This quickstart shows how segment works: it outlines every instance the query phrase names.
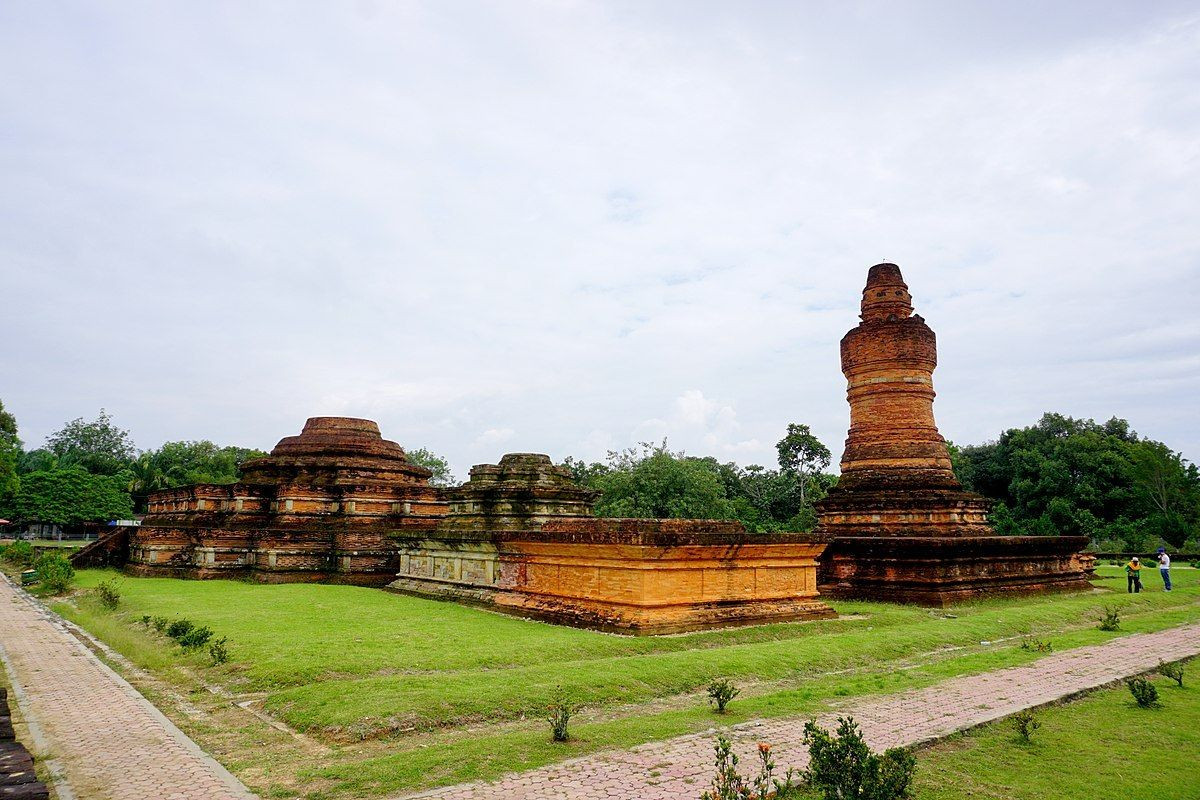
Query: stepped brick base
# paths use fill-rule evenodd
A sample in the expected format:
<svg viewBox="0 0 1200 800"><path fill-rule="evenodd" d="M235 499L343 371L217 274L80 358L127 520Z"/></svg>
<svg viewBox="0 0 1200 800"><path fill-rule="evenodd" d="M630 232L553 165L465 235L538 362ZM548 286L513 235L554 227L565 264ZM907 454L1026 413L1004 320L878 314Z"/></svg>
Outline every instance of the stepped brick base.
<svg viewBox="0 0 1200 800"><path fill-rule="evenodd" d="M991 596L1091 589L1090 579L1094 558L1079 551L1088 543L1087 537L1049 536L918 537L914 536L868 536L834 538L822 559L819 581L821 594L826 597L894 601L942 607L967 600Z"/></svg>

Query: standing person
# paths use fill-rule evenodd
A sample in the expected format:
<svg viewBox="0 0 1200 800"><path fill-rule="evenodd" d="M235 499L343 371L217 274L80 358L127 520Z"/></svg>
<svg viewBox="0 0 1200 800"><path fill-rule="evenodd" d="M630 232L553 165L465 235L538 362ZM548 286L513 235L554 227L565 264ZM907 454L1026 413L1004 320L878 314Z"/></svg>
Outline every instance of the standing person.
<svg viewBox="0 0 1200 800"><path fill-rule="evenodd" d="M1172 585L1170 575L1170 558L1163 547L1158 548L1158 561L1160 573L1165 587L1165 591L1172 591Z"/></svg>
<svg viewBox="0 0 1200 800"><path fill-rule="evenodd" d="M1140 593L1142 586L1140 576L1141 567L1138 557L1133 557L1126 566L1128 593Z"/></svg>

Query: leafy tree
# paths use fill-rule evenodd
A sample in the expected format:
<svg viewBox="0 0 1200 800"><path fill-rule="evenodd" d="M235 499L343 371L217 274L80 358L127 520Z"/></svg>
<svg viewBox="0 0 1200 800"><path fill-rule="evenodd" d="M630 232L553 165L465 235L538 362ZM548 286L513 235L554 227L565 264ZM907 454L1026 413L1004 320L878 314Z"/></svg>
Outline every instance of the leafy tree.
<svg viewBox="0 0 1200 800"><path fill-rule="evenodd" d="M36 471L43 471L55 469L59 466L58 458L49 450L42 448L22 452L17 465L17 471L21 475Z"/></svg>
<svg viewBox="0 0 1200 800"><path fill-rule="evenodd" d="M25 522L46 522L60 524L101 521L131 517L133 510L130 497L125 488L128 479L122 475L100 475L92 474L80 467L67 467L55 470L32 472L22 477L21 484L13 503L15 519Z"/></svg>
<svg viewBox="0 0 1200 800"><path fill-rule="evenodd" d="M641 442L640 447L609 453L608 469L596 475L590 485L603 493L596 509L600 516L615 517L732 519L733 507L726 495L725 487L718 475L705 460L687 457L683 452L674 453L668 450L665 441L658 446Z"/></svg>
<svg viewBox="0 0 1200 800"><path fill-rule="evenodd" d="M432 470L433 474L430 480L431 485L444 487L453 486L458 483L452 473L448 461L425 448L418 448L405 451L409 461L417 465Z"/></svg>
<svg viewBox="0 0 1200 800"><path fill-rule="evenodd" d="M620 516L737 519L750 531L810 530L817 522L811 503L824 496L836 480L836 476L819 473L807 475L807 490L802 492L800 473L792 470L769 470L759 465L742 467L732 462L722 463L711 457L692 457L680 452L670 452L665 442L656 446L647 443L621 452L610 452L606 463L590 463L570 457L563 462L578 484L603 491L596 512L603 516Z"/></svg>
<svg viewBox="0 0 1200 800"><path fill-rule="evenodd" d="M20 485L18 467L22 453L21 443L17 436L17 426L15 417L4 409L2 400L0 403L0 516L8 513L8 509Z"/></svg>
<svg viewBox="0 0 1200 800"><path fill-rule="evenodd" d="M1089 535L1094 542L1120 549L1143 550L1159 538L1176 547L1200 529L1200 476L1197 469L1161 443L1140 439L1125 420L1114 418L1103 423L1048 413L1035 426L1005 431L996 442L961 448L956 472L965 485L997 501L991 520L1000 533Z"/></svg>
<svg viewBox="0 0 1200 800"><path fill-rule="evenodd" d="M218 446L209 440L165 442L158 450L145 452L134 464L133 474L138 483L154 488L182 486L200 483L229 484L238 481L240 463L249 459L268 455L261 450L231 446ZM143 457L148 457L147 461L139 464Z"/></svg>
<svg viewBox="0 0 1200 800"><path fill-rule="evenodd" d="M81 418L74 419L47 439L47 447L58 459L61 466L77 466L95 474L114 475L125 469L134 458L136 451L127 431L116 426L105 410L101 409L98 418L92 422L86 422Z"/></svg>
<svg viewBox="0 0 1200 800"><path fill-rule="evenodd" d="M4 409L3 401L0 401L0 437L6 436L12 439L17 439L17 423L14 415Z"/></svg>
<svg viewBox="0 0 1200 800"><path fill-rule="evenodd" d="M809 426L793 423L788 425L786 436L776 444L780 469L796 476L800 497L800 504L802 508L808 501L807 497L809 484L814 475L827 468L831 460L831 452L811 432Z"/></svg>

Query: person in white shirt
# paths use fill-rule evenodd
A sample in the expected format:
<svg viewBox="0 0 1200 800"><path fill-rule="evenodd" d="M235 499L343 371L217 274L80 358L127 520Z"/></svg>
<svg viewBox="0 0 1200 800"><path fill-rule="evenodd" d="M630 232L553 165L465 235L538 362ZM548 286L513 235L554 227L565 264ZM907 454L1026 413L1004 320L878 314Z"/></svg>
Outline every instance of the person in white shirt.
<svg viewBox="0 0 1200 800"><path fill-rule="evenodd" d="M1163 547L1158 548L1158 562L1161 576L1164 583L1165 591L1172 591L1172 586L1170 576L1170 558Z"/></svg>

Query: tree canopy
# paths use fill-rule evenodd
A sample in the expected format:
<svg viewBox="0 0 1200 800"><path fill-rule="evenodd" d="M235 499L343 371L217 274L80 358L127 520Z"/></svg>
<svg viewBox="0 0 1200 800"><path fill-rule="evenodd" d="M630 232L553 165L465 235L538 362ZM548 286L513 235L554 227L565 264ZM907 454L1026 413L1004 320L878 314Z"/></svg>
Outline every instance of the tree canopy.
<svg viewBox="0 0 1200 800"><path fill-rule="evenodd" d="M106 411L102 408L98 417L94 422L85 422L81 417L72 421L47 438L47 447L57 458L61 466L78 466L94 474L115 475L127 467L134 459L136 450L127 431L116 426Z"/></svg>
<svg viewBox="0 0 1200 800"><path fill-rule="evenodd" d="M1140 439L1125 420L1114 418L1102 423L1047 412L1035 426L1005 431L996 442L957 448L955 467L963 484L998 502L991 519L1001 533L1088 535L1103 549L1142 550L1161 540L1176 548L1200 535L1200 471L1163 443Z"/></svg>
<svg viewBox="0 0 1200 800"><path fill-rule="evenodd" d="M425 448L418 448L405 451L410 463L432 470L433 474L430 479L430 485L444 487L455 486L457 482L451 471L448 460Z"/></svg>
<svg viewBox="0 0 1200 800"><path fill-rule="evenodd" d="M49 471L39 471L23 476L13 504L13 514L17 520L68 524L129 518L133 513L132 503L121 476L92 474L80 467L72 466Z"/></svg>
<svg viewBox="0 0 1200 800"><path fill-rule="evenodd" d="M566 459L564 463L579 484L602 491L595 511L601 516L736 519L752 531L809 530L817 523L812 503L824 496L837 477L820 472L828 463L828 450L809 432L807 426L792 425L777 447L780 453L780 470L770 470L758 465L742 467L733 462L723 463L712 457L697 457L669 450L665 441L657 445L642 443L639 447L610 453L605 463Z"/></svg>

